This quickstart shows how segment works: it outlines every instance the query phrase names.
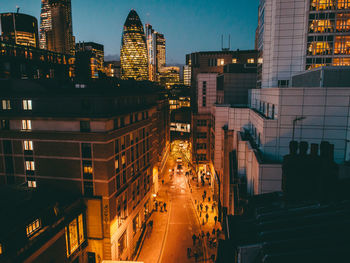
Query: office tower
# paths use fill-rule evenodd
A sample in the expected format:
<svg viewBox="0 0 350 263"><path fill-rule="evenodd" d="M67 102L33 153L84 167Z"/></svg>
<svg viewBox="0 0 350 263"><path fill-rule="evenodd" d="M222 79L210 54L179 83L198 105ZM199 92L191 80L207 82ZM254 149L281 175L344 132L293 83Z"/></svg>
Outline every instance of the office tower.
<svg viewBox="0 0 350 263"><path fill-rule="evenodd" d="M40 48L61 53L69 54L74 55L75 51L75 39L73 35L72 26L72 21L71 0L42 0L41 12L40 31Z"/></svg>
<svg viewBox="0 0 350 263"><path fill-rule="evenodd" d="M148 54L149 72L149 76L151 81L159 81L160 73L165 66L166 64L166 43L164 35L154 30L151 25L147 24L146 25L146 35Z"/></svg>
<svg viewBox="0 0 350 263"><path fill-rule="evenodd" d="M187 65L183 66L183 77L184 85L189 86L191 85L191 69L190 65Z"/></svg>
<svg viewBox="0 0 350 263"><path fill-rule="evenodd" d="M81 79L99 78L99 74L101 74L104 70L103 63L104 65L104 46L100 44L92 42L80 42L76 44L76 78Z"/></svg>
<svg viewBox="0 0 350 263"><path fill-rule="evenodd" d="M138 15L135 10L131 10L125 22L122 35L120 58L121 60L121 75L123 79L147 80L149 79L148 64L147 47L145 35L142 23Z"/></svg>
<svg viewBox="0 0 350 263"><path fill-rule="evenodd" d="M38 28L37 19L34 17L29 15L18 13L2 13L0 16L0 40L18 45L22 45L34 47L38 47Z"/></svg>
<svg viewBox="0 0 350 263"><path fill-rule="evenodd" d="M108 62L104 62L104 71L107 77L118 78L122 77L121 76L121 70L120 61L106 61Z"/></svg>
<svg viewBox="0 0 350 263"><path fill-rule="evenodd" d="M319 1L320 0L300 1L296 0L290 1L280 1L265 0L260 2L259 12L258 47L260 54L261 71L258 75L258 86L265 88L270 87L285 87L290 85L291 76L306 69L307 70L322 66L346 66L350 65L350 60L348 56L350 55L350 2L341 0Z"/></svg>

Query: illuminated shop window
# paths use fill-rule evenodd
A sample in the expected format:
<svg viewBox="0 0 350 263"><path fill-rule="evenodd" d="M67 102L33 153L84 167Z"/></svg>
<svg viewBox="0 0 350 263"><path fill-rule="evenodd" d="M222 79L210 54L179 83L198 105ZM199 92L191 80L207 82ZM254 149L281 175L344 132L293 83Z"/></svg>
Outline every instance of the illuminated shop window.
<svg viewBox="0 0 350 263"><path fill-rule="evenodd" d="M22 130L30 130L32 129L31 120L22 120Z"/></svg>
<svg viewBox="0 0 350 263"><path fill-rule="evenodd" d="M232 63L237 63L237 59L235 58L233 58L232 61Z"/></svg>
<svg viewBox="0 0 350 263"><path fill-rule="evenodd" d="M2 100L2 109L5 110L11 110L11 105L10 100Z"/></svg>
<svg viewBox="0 0 350 263"><path fill-rule="evenodd" d="M334 54L345 54L349 55L350 53L350 36L337 36L336 35L335 40Z"/></svg>
<svg viewBox="0 0 350 263"><path fill-rule="evenodd" d="M35 165L34 161L25 161L26 169L28 171L35 171Z"/></svg>
<svg viewBox="0 0 350 263"><path fill-rule="evenodd" d="M25 151L33 151L33 141L32 141L27 140L23 141L23 146Z"/></svg>
<svg viewBox="0 0 350 263"><path fill-rule="evenodd" d="M32 110L32 100L23 100L22 103L23 106L23 110Z"/></svg>
<svg viewBox="0 0 350 263"><path fill-rule="evenodd" d="M247 61L247 63L254 63L254 58L249 58Z"/></svg>
<svg viewBox="0 0 350 263"><path fill-rule="evenodd" d="M41 220L39 219L37 219L31 223L30 224L26 226L26 231L27 237L31 236L32 235L40 229L41 225Z"/></svg>

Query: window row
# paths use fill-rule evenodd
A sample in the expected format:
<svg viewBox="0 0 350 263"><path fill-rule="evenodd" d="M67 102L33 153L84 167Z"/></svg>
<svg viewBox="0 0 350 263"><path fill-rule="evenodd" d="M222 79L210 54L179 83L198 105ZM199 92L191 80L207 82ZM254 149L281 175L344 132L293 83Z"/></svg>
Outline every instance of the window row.
<svg viewBox="0 0 350 263"><path fill-rule="evenodd" d="M1 102L2 110L11 110L12 108L11 100L5 99L4 98ZM32 110L32 100L29 100L25 99L27 100L22 100L22 109L25 110Z"/></svg>
<svg viewBox="0 0 350 263"><path fill-rule="evenodd" d="M350 9L350 0L310 0L310 9L311 11L328 10L334 10L338 9L339 10Z"/></svg>
<svg viewBox="0 0 350 263"><path fill-rule="evenodd" d="M309 19L309 33L322 33L343 32L349 32L350 30L350 14L348 13L341 13L337 14L324 14L310 14L311 19Z"/></svg>
<svg viewBox="0 0 350 263"><path fill-rule="evenodd" d="M83 214L80 214L79 216L71 221L68 226L65 227L65 234L66 246L67 258L75 252L78 248L85 240L85 231Z"/></svg>
<svg viewBox="0 0 350 263"><path fill-rule="evenodd" d="M350 55L350 36L336 36L333 44L333 37L329 36L324 40L308 42L308 46L307 55L334 55L346 55Z"/></svg>

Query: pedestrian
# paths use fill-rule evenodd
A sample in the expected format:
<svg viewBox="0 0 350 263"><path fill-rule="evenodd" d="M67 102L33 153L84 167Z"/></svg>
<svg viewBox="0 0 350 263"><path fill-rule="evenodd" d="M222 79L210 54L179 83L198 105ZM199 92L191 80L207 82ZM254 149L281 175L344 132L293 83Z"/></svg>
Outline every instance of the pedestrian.
<svg viewBox="0 0 350 263"><path fill-rule="evenodd" d="M206 212L208 212L208 205L205 206Z"/></svg>
<svg viewBox="0 0 350 263"><path fill-rule="evenodd" d="M200 209L202 212L203 207L203 203L201 203L200 205Z"/></svg>
<svg viewBox="0 0 350 263"><path fill-rule="evenodd" d="M164 179L162 179L162 184L164 184Z"/></svg>
<svg viewBox="0 0 350 263"><path fill-rule="evenodd" d="M214 205L213 203L211 207L212 211L213 213L214 211Z"/></svg>
<svg viewBox="0 0 350 263"><path fill-rule="evenodd" d="M197 204L197 200L195 198L195 204Z"/></svg>
<svg viewBox="0 0 350 263"><path fill-rule="evenodd" d="M207 240L209 240L210 235L209 230L206 234Z"/></svg>
<svg viewBox="0 0 350 263"><path fill-rule="evenodd" d="M204 238L204 234L205 235L203 230L202 229L201 234L202 240Z"/></svg>
<svg viewBox="0 0 350 263"><path fill-rule="evenodd" d="M214 216L215 226L218 218L217 216L216 216Z"/></svg>
<svg viewBox="0 0 350 263"><path fill-rule="evenodd" d="M158 203L159 202L155 201L155 210L158 211Z"/></svg>
<svg viewBox="0 0 350 263"><path fill-rule="evenodd" d="M195 260L196 263L198 260L198 255L197 250L194 254Z"/></svg>
<svg viewBox="0 0 350 263"><path fill-rule="evenodd" d="M203 217L202 221L202 225L204 225L205 224L204 219Z"/></svg>
<svg viewBox="0 0 350 263"><path fill-rule="evenodd" d="M213 228L212 233L212 235L216 236L215 235L215 231L216 233L215 228Z"/></svg>
<svg viewBox="0 0 350 263"><path fill-rule="evenodd" d="M210 196L209 198L208 196L208 202L212 201L211 200Z"/></svg>
<svg viewBox="0 0 350 263"><path fill-rule="evenodd" d="M199 215L201 218L202 212L201 210Z"/></svg>
<svg viewBox="0 0 350 263"><path fill-rule="evenodd" d="M204 197L205 195L205 198L207 193L205 189L204 191Z"/></svg>
<svg viewBox="0 0 350 263"><path fill-rule="evenodd" d="M206 222L208 222L209 215L208 214L207 212L205 218L206 216Z"/></svg>
<svg viewBox="0 0 350 263"><path fill-rule="evenodd" d="M216 233L217 231L217 236L219 239L220 231L221 233L220 229L217 229Z"/></svg>
<svg viewBox="0 0 350 263"><path fill-rule="evenodd" d="M197 237L194 233L192 236L193 244L193 246L195 246Z"/></svg>
<svg viewBox="0 0 350 263"><path fill-rule="evenodd" d="M202 195L203 203L205 201L205 197L204 194Z"/></svg>
<svg viewBox="0 0 350 263"><path fill-rule="evenodd" d="M210 258L212 261L213 262L215 262L215 254L212 254Z"/></svg>
<svg viewBox="0 0 350 263"><path fill-rule="evenodd" d="M165 201L163 205L164 207L164 211L168 211L166 209L166 204Z"/></svg>
<svg viewBox="0 0 350 263"><path fill-rule="evenodd" d="M197 211L199 211L199 204L197 204Z"/></svg>

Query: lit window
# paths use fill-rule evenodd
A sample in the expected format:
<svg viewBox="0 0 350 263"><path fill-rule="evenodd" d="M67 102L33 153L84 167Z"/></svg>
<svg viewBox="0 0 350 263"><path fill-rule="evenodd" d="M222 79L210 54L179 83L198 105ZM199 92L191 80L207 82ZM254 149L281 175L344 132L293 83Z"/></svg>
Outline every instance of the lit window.
<svg viewBox="0 0 350 263"><path fill-rule="evenodd" d="M254 63L254 58L250 58L246 61L249 63Z"/></svg>
<svg viewBox="0 0 350 263"><path fill-rule="evenodd" d="M125 155L123 152L122 159L122 165L124 165L126 160Z"/></svg>
<svg viewBox="0 0 350 263"><path fill-rule="evenodd" d="M219 66L223 66L224 64L224 59L218 59L217 62L218 67Z"/></svg>
<svg viewBox="0 0 350 263"><path fill-rule="evenodd" d="M10 110L11 109L11 105L10 100L2 100L2 109L5 110Z"/></svg>
<svg viewBox="0 0 350 263"><path fill-rule="evenodd" d="M350 36L337 36L336 35L335 40L334 54L344 54L349 55L350 53Z"/></svg>
<svg viewBox="0 0 350 263"><path fill-rule="evenodd" d="M85 240L84 231L83 216L81 213L78 217L78 223L79 239L79 244L80 244Z"/></svg>
<svg viewBox="0 0 350 263"><path fill-rule="evenodd" d="M24 100L22 101L23 105L23 110L32 110L32 100Z"/></svg>
<svg viewBox="0 0 350 263"><path fill-rule="evenodd" d="M233 58L232 61L232 63L237 63L237 59L235 58Z"/></svg>
<svg viewBox="0 0 350 263"><path fill-rule="evenodd" d="M3 253L2 248L2 244L0 242L0 255Z"/></svg>
<svg viewBox="0 0 350 263"><path fill-rule="evenodd" d="M119 168L119 159L116 159L115 162L115 169L118 170Z"/></svg>
<svg viewBox="0 0 350 263"><path fill-rule="evenodd" d="M78 247L79 246L78 239L78 233L77 222L75 218L69 225L69 233L70 247L70 251L71 253L75 251Z"/></svg>
<svg viewBox="0 0 350 263"><path fill-rule="evenodd" d="M339 13L337 14L336 15L336 31L339 32L346 32L350 31L350 13Z"/></svg>
<svg viewBox="0 0 350 263"><path fill-rule="evenodd" d="M22 120L22 130L30 130L32 129L31 120Z"/></svg>
<svg viewBox="0 0 350 263"><path fill-rule="evenodd" d="M350 1L348 0L338 0L338 9L350 9Z"/></svg>
<svg viewBox="0 0 350 263"><path fill-rule="evenodd" d="M36 188L37 186L36 181L28 180L28 187L32 188Z"/></svg>
<svg viewBox="0 0 350 263"><path fill-rule="evenodd" d="M83 214L80 214L79 216L69 223L69 225L65 227L65 233L66 245L67 257L68 257L83 243L85 239L84 230L84 225Z"/></svg>
<svg viewBox="0 0 350 263"><path fill-rule="evenodd" d="M263 58L258 58L258 63L261 64L263 63Z"/></svg>
<svg viewBox="0 0 350 263"><path fill-rule="evenodd" d="M26 151L32 151L33 149L33 141L29 141L25 140L23 143L24 149Z"/></svg>
<svg viewBox="0 0 350 263"><path fill-rule="evenodd" d="M35 221L30 224L26 226L26 231L27 237L31 236L33 234L38 230L39 230L41 226L41 222L40 219L36 219Z"/></svg>
<svg viewBox="0 0 350 263"><path fill-rule="evenodd" d="M29 171L34 171L35 170L35 166L34 161L27 161L25 162L26 166L26 170Z"/></svg>

